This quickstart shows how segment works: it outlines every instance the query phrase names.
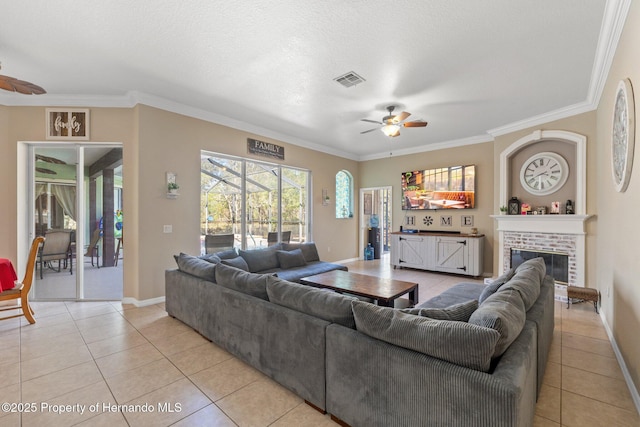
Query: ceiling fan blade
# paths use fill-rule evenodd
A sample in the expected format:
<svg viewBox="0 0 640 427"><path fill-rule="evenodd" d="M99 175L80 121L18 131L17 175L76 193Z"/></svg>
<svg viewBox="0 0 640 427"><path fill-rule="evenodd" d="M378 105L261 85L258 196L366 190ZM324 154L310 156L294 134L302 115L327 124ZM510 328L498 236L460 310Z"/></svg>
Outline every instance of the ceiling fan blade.
<svg viewBox="0 0 640 427"><path fill-rule="evenodd" d="M402 123L403 127L426 127L428 123L429 122L421 121L413 121L411 122Z"/></svg>
<svg viewBox="0 0 640 427"><path fill-rule="evenodd" d="M51 174L55 175L57 173L54 171L46 168L36 167L36 171L41 173L44 174Z"/></svg>
<svg viewBox="0 0 640 427"><path fill-rule="evenodd" d="M378 121L367 119L361 119L361 121L372 123L380 124L381 125L382 123Z"/></svg>
<svg viewBox="0 0 640 427"><path fill-rule="evenodd" d="M47 92L44 89L32 83L16 79L15 78L3 75L0 75L0 88L8 91L17 92L24 94L43 94Z"/></svg>
<svg viewBox="0 0 640 427"><path fill-rule="evenodd" d="M374 128L361 132L359 133L362 134L363 134L371 132L380 129L378 128Z"/></svg>
<svg viewBox="0 0 640 427"><path fill-rule="evenodd" d="M391 120L394 124L397 124L404 120L411 115L411 114L407 112L403 112L393 117Z"/></svg>
<svg viewBox="0 0 640 427"><path fill-rule="evenodd" d="M59 159L52 157L39 154L36 154L35 157L37 161L39 161L56 164L65 164L67 163Z"/></svg>

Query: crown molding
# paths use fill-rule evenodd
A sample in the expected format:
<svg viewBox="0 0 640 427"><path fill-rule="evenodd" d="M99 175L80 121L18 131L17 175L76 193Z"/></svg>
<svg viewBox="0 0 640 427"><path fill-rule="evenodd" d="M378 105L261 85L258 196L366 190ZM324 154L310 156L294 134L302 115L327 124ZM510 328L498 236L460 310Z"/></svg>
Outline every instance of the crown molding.
<svg viewBox="0 0 640 427"><path fill-rule="evenodd" d="M394 150L390 152L379 153L361 156L357 159L360 161L374 160L386 158L420 153L425 152L470 145L488 142L493 142L493 137L489 135L479 135L471 137L448 141L430 144L404 149Z"/></svg>
<svg viewBox="0 0 640 427"><path fill-rule="evenodd" d="M244 131L260 137L272 138L283 142L348 159L358 161L358 156L348 152L338 150L268 129L194 107L183 104L153 95L137 91L131 91L123 95L108 96L90 95L69 95L65 96L45 94L36 96L27 96L13 93L6 95L0 93L0 105L11 106L64 107L107 108L132 108L139 104L148 106L213 123Z"/></svg>
<svg viewBox="0 0 640 427"><path fill-rule="evenodd" d="M595 110L597 109L615 54L618 43L620 39L632 0L608 0L605 5L603 19L595 55L587 97L585 101L565 107L546 113L486 131L494 137L537 126L553 121L562 119Z"/></svg>

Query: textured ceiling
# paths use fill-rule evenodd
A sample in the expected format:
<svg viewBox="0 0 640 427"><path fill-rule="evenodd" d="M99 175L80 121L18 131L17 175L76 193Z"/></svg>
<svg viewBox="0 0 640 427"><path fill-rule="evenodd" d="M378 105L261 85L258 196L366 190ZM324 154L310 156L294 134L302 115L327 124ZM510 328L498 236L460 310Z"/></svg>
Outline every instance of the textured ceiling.
<svg viewBox="0 0 640 427"><path fill-rule="evenodd" d="M307 1L117 0L111 1L33 0L3 1L0 23L0 73L35 83L47 89L47 95L31 96L0 92L0 105L67 105L114 106L140 102L192 115L278 139L357 159L419 151L447 144L458 145L492 138L487 132L517 123L593 109L598 96L598 85L609 68L607 59L615 48L615 32L626 15L625 0L577 0L407 1L351 0ZM360 135L372 125L359 119L380 120L391 103L430 123L426 128L403 129L398 138L388 138L378 131ZM349 89L340 85L332 79L353 70L367 80Z"/></svg>

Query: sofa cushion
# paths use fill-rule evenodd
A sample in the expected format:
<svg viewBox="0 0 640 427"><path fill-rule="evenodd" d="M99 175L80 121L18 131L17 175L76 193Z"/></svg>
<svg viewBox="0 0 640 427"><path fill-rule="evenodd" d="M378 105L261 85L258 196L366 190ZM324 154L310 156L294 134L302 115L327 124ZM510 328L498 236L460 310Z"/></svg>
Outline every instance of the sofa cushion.
<svg viewBox="0 0 640 427"><path fill-rule="evenodd" d="M266 286L268 275L250 273L234 267L221 263L216 266L216 282L222 286L250 295L260 298L264 300L268 300L268 296L266 290Z"/></svg>
<svg viewBox="0 0 640 427"><path fill-rule="evenodd" d="M512 278L515 273L515 269L510 269L504 273L495 280L490 283L482 292L479 297L478 301L480 304L499 289L505 283Z"/></svg>
<svg viewBox="0 0 640 427"><path fill-rule="evenodd" d="M424 302L417 306L419 308L446 308L452 305L473 300L477 301L482 292L485 288L485 285L477 283L461 282L451 287L440 294Z"/></svg>
<svg viewBox="0 0 640 427"><path fill-rule="evenodd" d="M500 335L496 330L489 328L468 323L443 320L435 320L425 317L408 314L392 308L382 307L359 301L353 301L352 306L357 330L367 335L398 346L410 349L447 361L476 370L488 372L490 368L491 360L495 347Z"/></svg>
<svg viewBox="0 0 640 427"><path fill-rule="evenodd" d="M251 272L257 272L277 268L280 266L278 261L277 254L278 248L274 246L262 249L239 250L239 254L246 262Z"/></svg>
<svg viewBox="0 0 640 427"><path fill-rule="evenodd" d="M216 265L191 255L181 253L178 255L174 256L179 270L205 280L215 282L216 280L215 273Z"/></svg>
<svg viewBox="0 0 640 427"><path fill-rule="evenodd" d="M282 269L288 269L296 267L300 267L306 265L306 261L300 248L290 251L282 251L280 250L276 252L279 263Z"/></svg>
<svg viewBox="0 0 640 427"><path fill-rule="evenodd" d="M301 249L306 262L309 263L309 262L320 261L320 258L318 253L317 248L314 242L308 242L304 243L282 243L282 250L289 251L297 249Z"/></svg>
<svg viewBox="0 0 640 427"><path fill-rule="evenodd" d="M500 287L498 292L505 290L515 290L519 292L525 305L526 312L533 306L540 294L540 287L546 273L546 267L543 258L539 257L527 261L519 266L516 270L514 276L506 283Z"/></svg>
<svg viewBox="0 0 640 427"><path fill-rule="evenodd" d="M319 261L310 262L300 267L296 267L288 269L274 269L261 272L262 273L276 273L279 278L293 282L299 282L301 278L335 270L342 270L347 271L347 267L342 265Z"/></svg>
<svg viewBox="0 0 640 427"><path fill-rule="evenodd" d="M249 271L249 266L248 266L246 261L241 257L239 256L234 258L222 259L221 262L223 264L235 267L244 271Z"/></svg>
<svg viewBox="0 0 640 427"><path fill-rule="evenodd" d="M403 309L400 311L410 314L428 317L432 319L441 320L460 321L467 322L471 315L478 307L478 301L474 300L469 301L457 304L444 308L415 308Z"/></svg>
<svg viewBox="0 0 640 427"><path fill-rule="evenodd" d="M526 320L526 316L525 307L519 292L515 290L501 290L495 293L485 300L481 306L470 316L469 323L494 329L501 335L495 347L495 351L492 357L497 357L501 356L521 332Z"/></svg>
<svg viewBox="0 0 640 427"><path fill-rule="evenodd" d="M351 301L358 299L331 291L290 282L270 275L267 279L267 293L270 301L275 304L290 308L294 310L308 314L330 322L339 324L350 328L355 329L355 322L351 306Z"/></svg>

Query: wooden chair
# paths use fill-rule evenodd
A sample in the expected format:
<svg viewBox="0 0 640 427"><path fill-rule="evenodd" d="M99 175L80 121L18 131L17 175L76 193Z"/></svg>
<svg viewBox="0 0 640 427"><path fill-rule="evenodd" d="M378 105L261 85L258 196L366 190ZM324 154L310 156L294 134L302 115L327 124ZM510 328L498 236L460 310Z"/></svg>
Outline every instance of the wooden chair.
<svg viewBox="0 0 640 427"><path fill-rule="evenodd" d="M33 316L34 312L31 308L28 302L28 294L32 284L39 246L45 241L45 237L39 236L34 239L32 243L28 258L25 274L21 283L16 283L16 286L12 289L0 292L0 301L6 301L14 299L21 299L21 305L13 307L1 308L0 311L15 310L21 309L22 313L0 318L0 320L8 319L22 316L26 317L30 324L34 324L36 322Z"/></svg>
<svg viewBox="0 0 640 427"><path fill-rule="evenodd" d="M45 233L45 241L38 255L38 261L40 268L40 278L43 279L43 270L46 265L53 261L58 261L58 267L57 271L61 272L61 262L64 261L70 260L71 264L73 259L70 255L71 233L67 231L53 231ZM72 274L72 264L69 272Z"/></svg>
<svg viewBox="0 0 640 427"><path fill-rule="evenodd" d="M267 238L267 239L268 246L271 246L277 243L278 243L278 233L276 232L269 232ZM286 231L281 233L281 242L284 243L290 243L291 231Z"/></svg>
<svg viewBox="0 0 640 427"><path fill-rule="evenodd" d="M100 256L99 251L99 246L98 244L101 237L100 234L100 229L96 228L93 233L91 240L89 244L86 248L84 256L91 258L91 265L94 266L94 255L96 258L96 264L98 268L100 268L99 261Z"/></svg>
<svg viewBox="0 0 640 427"><path fill-rule="evenodd" d="M223 235L205 235L205 250L207 254L223 251L230 250L234 248L235 240L234 234L225 234Z"/></svg>

